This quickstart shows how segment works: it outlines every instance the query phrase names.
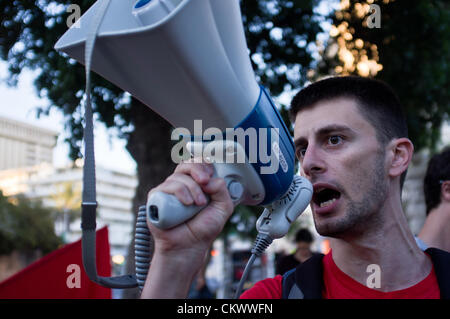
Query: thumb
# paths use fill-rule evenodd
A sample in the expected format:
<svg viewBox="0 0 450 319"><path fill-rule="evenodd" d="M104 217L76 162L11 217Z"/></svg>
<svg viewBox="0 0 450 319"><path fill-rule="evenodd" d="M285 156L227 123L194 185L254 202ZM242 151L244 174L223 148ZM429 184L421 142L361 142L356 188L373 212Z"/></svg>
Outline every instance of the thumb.
<svg viewBox="0 0 450 319"><path fill-rule="evenodd" d="M209 182L205 185L202 188L204 192L210 195L211 200L210 204L216 208L226 213L226 219L230 216L234 209L234 205L229 194L225 180L223 178L219 178L211 178Z"/></svg>

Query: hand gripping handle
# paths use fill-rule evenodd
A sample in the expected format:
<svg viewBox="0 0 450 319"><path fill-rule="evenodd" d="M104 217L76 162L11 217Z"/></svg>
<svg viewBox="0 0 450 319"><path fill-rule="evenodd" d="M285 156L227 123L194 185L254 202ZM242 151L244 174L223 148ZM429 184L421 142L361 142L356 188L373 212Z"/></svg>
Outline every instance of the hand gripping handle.
<svg viewBox="0 0 450 319"><path fill-rule="evenodd" d="M202 206L194 205L185 205L178 200L174 195L165 193L160 191L157 191L150 195L146 205L147 217L150 222L155 226L161 229L168 229L176 226L190 219L195 215L209 203L209 199L207 196L207 204Z"/></svg>
<svg viewBox="0 0 450 319"><path fill-rule="evenodd" d="M211 149L218 149L223 148L222 152L216 152L221 154L225 154L225 160L217 161L212 156L208 161L213 163L214 169L213 177L221 177L225 180L229 194L232 200L236 205L241 202L248 204L255 202L261 201L264 196L264 189L256 173L246 158L244 149L238 144L233 141L224 140L226 141L215 141L207 143L197 142L191 142L187 143L187 148L192 155L197 154L202 154L207 146ZM207 206L210 200L207 196L207 203L202 206L194 205L185 205L178 200L176 196L159 191L150 194L146 206L147 217L150 223L161 229L168 229L176 226L190 219ZM233 159L235 154L243 153L242 157L246 159L245 163L233 163L229 158ZM259 197L255 197L254 194L259 194ZM254 197L260 199L248 199Z"/></svg>
<svg viewBox="0 0 450 319"><path fill-rule="evenodd" d="M146 206L147 218L153 225L161 229L168 229L176 226L188 220L194 216L209 204L210 199L207 195L207 204L201 206L195 205L185 205L178 200L176 196L159 191L158 191L151 194L148 199ZM230 194L231 199L235 202L239 202L243 194L244 189L241 183L232 179L224 178L227 182L227 188Z"/></svg>

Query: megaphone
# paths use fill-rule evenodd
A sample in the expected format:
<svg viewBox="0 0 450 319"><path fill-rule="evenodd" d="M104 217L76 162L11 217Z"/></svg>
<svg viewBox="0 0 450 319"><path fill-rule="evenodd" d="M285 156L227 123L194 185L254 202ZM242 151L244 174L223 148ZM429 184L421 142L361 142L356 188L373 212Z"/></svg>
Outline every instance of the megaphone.
<svg viewBox="0 0 450 319"><path fill-rule="evenodd" d="M306 179L296 178L294 184L294 146L288 130L267 91L257 83L251 64L245 38L238 0L99 0L56 43L55 48L82 63L88 63L85 58L87 39L95 32L96 40L90 65L91 69L132 95L164 118L176 128L182 128L191 133L187 147L191 154L199 153L204 157L207 150L208 157L214 164L216 175L225 178L232 199L237 203L266 206L276 202L298 200L298 196L302 197L300 206L295 206L295 213L281 219L289 225L308 205L312 195L312 187ZM171 195L157 193L149 199L146 208L148 220L159 228L170 228L192 217L202 207L187 207L180 203ZM199 137L197 124L200 119L203 128L215 128L214 136L204 131ZM271 220L269 212L259 223L261 228L270 229L267 225ZM284 230L274 235L279 237L285 234ZM99 21L97 29L93 31L95 21Z"/></svg>
<svg viewBox="0 0 450 319"><path fill-rule="evenodd" d="M277 152L277 158L282 167L276 174L258 174L259 178L251 180L247 184L260 184L244 203L249 204L266 204L281 197L287 190L292 181L294 170L294 147L288 131L267 92L257 84L251 65L244 35L238 0L166 0L138 1L112 0L100 25L92 58L92 70L131 94L164 118L176 128L185 128L191 132L195 131L194 120L201 119L203 128L217 128L224 132L228 128L256 129L258 135L260 127L278 129L279 142L270 136L279 145L268 145L267 152ZM55 45L56 49L64 52L84 64L84 46L90 27L101 1L97 1L80 19L81 28L72 27ZM266 163L255 160L253 164L257 173ZM247 154L254 143L248 142L246 146ZM252 153L247 157L255 157Z"/></svg>

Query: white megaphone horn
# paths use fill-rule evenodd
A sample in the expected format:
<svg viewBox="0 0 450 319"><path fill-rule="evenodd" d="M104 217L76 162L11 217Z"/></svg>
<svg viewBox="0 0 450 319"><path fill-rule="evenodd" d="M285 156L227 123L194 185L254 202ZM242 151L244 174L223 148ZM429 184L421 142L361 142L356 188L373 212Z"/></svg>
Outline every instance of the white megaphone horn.
<svg viewBox="0 0 450 319"><path fill-rule="evenodd" d="M202 119L204 127L215 127L223 129L237 126L241 120L247 116L256 104L260 93L250 62L244 36L238 0L193 0L189 1L173 0L130 0L112 0L108 8L98 32L95 48L92 59L92 70L132 95L166 119L175 127L183 127L193 130L193 119ZM71 27L57 43L55 48L84 64L84 43L90 30L89 26L101 1L97 1L78 21L82 28Z"/></svg>
<svg viewBox="0 0 450 319"><path fill-rule="evenodd" d="M235 202L250 205L275 205L276 209L287 203L297 201L290 213L283 211L283 218L273 218L271 209L257 225L274 239L286 234L289 225L308 206L313 189L306 179L294 179L294 146L288 130L269 95L263 87L258 85L253 72L245 39L238 0L99 0L56 43L55 48L82 63L88 65L97 73L132 95L164 118L176 128L183 128L195 133L195 120L201 120L203 128L215 128L222 133L223 141L216 137L205 142L205 137L191 136L188 145L189 151L193 154L208 147L223 150L226 158L244 157L246 161L237 163L230 161L220 162L212 155L216 175L225 179L230 195ZM174 227L195 215L202 207L182 205L173 195L157 192L150 197L146 206L147 219L156 226L164 229ZM84 58L93 35L96 43L90 60ZM235 134L231 139L225 134L229 129L245 134L241 140ZM84 222L86 229L95 230L95 222ZM268 160L264 155L270 155Z"/></svg>

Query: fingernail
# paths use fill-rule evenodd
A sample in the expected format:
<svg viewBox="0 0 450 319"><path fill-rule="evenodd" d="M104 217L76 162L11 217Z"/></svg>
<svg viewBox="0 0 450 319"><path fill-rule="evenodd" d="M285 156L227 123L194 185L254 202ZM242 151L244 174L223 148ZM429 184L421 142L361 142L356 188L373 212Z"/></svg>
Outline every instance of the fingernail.
<svg viewBox="0 0 450 319"><path fill-rule="evenodd" d="M199 205L203 205L206 204L207 201L205 196L201 194L197 196L197 201Z"/></svg>
<svg viewBox="0 0 450 319"><path fill-rule="evenodd" d="M189 194L184 194L184 197L186 201L186 205L187 203L188 205L193 203L194 201L193 197Z"/></svg>

